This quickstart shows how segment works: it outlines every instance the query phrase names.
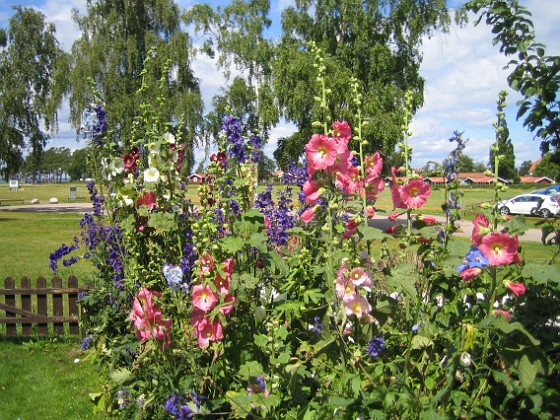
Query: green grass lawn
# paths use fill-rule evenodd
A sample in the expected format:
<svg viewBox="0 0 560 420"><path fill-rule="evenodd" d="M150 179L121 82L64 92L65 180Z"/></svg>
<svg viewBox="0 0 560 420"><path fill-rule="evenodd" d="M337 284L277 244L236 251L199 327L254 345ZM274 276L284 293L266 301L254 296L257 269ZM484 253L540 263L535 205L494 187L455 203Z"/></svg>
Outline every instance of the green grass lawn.
<svg viewBox="0 0 560 420"><path fill-rule="evenodd" d="M71 419L100 419L104 417L93 414L94 405L89 401L89 393L99 392L103 380L88 358L88 353L81 350L79 338L28 340L12 340L0 338L0 420Z"/></svg>

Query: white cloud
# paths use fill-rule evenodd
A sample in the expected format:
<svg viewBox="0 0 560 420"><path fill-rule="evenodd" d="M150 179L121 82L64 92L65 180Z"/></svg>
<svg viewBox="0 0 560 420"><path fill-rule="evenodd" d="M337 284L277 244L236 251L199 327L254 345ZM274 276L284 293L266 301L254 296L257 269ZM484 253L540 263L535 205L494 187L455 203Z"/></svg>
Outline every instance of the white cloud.
<svg viewBox="0 0 560 420"><path fill-rule="evenodd" d="M486 26L483 21L475 28L472 21L464 27L452 25L448 34L439 33L430 39L425 39L422 49L424 57L420 71L426 80L424 107L417 113L411 126L413 135L410 141L415 149L413 153L413 166L422 166L427 160L442 161L453 147L447 140L454 130L465 131L464 138L472 138L464 152L476 161L488 161L488 149L494 140L494 131L492 124L496 119L496 101L500 90L505 89L509 92L506 111L508 125L515 149L517 165L526 160L535 160L539 155L539 142L532 140L533 136L516 119L516 103L521 96L508 88L507 77L511 70L504 68L510 59L499 52L498 46L493 46L491 28ZM520 2L532 11L537 41L547 45L549 55L559 54L560 46L557 42L560 32L557 23L560 19L560 3L556 0L529 0Z"/></svg>

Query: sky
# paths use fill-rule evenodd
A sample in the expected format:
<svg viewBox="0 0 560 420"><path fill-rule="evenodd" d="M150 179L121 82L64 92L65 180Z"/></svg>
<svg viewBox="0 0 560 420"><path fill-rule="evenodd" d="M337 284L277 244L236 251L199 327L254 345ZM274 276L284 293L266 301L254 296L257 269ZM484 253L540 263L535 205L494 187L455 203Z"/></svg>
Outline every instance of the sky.
<svg viewBox="0 0 560 420"><path fill-rule="evenodd" d="M520 166L523 161L540 159L539 141L516 120L517 109L516 104L522 97L508 88L506 78L510 71L504 68L510 59L499 53L498 46L493 46L491 29L483 23L475 27L471 16L470 22L462 28L452 24L448 33L436 33L431 39L425 38L421 48L423 55L421 74L426 79L424 107L414 116L411 126L412 135L409 139L409 145L413 147L412 167L422 167L429 161L442 163L453 147L448 140L455 130L463 132L463 138L468 140L464 153L476 162L488 163L489 148L496 138L492 124L496 119L496 101L500 90L505 89L509 92L506 111L507 122L515 149L516 165ZM13 14L12 5L19 5L38 9L56 26L57 36L64 49L69 50L73 42L80 34L71 19L72 8L85 11L86 0L0 0L0 27L7 27L9 17ZM519 0L531 12L537 41L544 44L548 55L560 55L560 0ZM199 56L193 64L194 73L200 80L202 94L208 112L211 99L227 81L211 60L205 56ZM47 147L68 147L72 149L84 147L84 141L77 142L75 131L68 123L68 108L67 103L59 113L59 130ZM283 122L272 130L265 152L271 158L279 138L291 135L296 130L293 125ZM272 33L280 33L280 12L295 0L271 0ZM193 4L193 0L175 0L179 7L186 8ZM210 5L223 5L228 3L215 0L209 0ZM195 155L197 162L203 159L203 152L197 151ZM452 5L458 4L458 0L452 0Z"/></svg>

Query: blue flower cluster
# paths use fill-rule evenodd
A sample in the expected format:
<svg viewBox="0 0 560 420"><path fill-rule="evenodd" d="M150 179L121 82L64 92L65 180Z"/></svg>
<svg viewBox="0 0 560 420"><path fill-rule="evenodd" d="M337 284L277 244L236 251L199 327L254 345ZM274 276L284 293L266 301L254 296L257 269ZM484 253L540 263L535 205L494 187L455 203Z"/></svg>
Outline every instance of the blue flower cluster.
<svg viewBox="0 0 560 420"><path fill-rule="evenodd" d="M94 339L93 335L90 334L82 339L81 344L81 349L84 350L88 350L91 346L92 342L93 344Z"/></svg>
<svg viewBox="0 0 560 420"><path fill-rule="evenodd" d="M290 237L288 231L295 226L295 216L293 213L293 207L291 197L292 190L289 186L278 192L278 204L276 207L272 197L272 185L269 184L266 191L260 193L255 201L255 208L259 208L267 220L266 224L267 234L269 238L269 243L280 246L287 245Z"/></svg>
<svg viewBox="0 0 560 420"><path fill-rule="evenodd" d="M49 259L50 259L49 266L55 275L58 268L58 261L65 256L69 254L74 250L78 248L78 244L74 243L70 246L63 244L54 252L50 254ZM63 260L63 264L66 268L77 262L77 260L75 257L71 257L71 258ZM74 238L75 243L77 238Z"/></svg>
<svg viewBox="0 0 560 420"><path fill-rule="evenodd" d="M262 139L258 136L254 134L250 136L246 143L243 134L243 129L241 121L237 118L230 116L226 116L223 121L221 128L225 133L226 138L229 145L229 152L240 164L248 161L254 163L260 162L262 155Z"/></svg>
<svg viewBox="0 0 560 420"><path fill-rule="evenodd" d="M189 229L185 235L186 240L183 245L183 256L181 260L180 266L183 273L185 277L186 284L189 284L192 278L192 274L195 264L195 262L198 258L198 254L195 249L195 245L192 238L192 233Z"/></svg>
<svg viewBox="0 0 560 420"><path fill-rule="evenodd" d="M183 281L183 271L181 267L165 263L162 269L163 273L168 285L173 291L177 292L181 291L187 293L188 291L188 283Z"/></svg>
<svg viewBox="0 0 560 420"><path fill-rule="evenodd" d="M187 404L185 399L172 393L167 400L163 408L170 413L176 419L181 420L185 420L193 418L194 414Z"/></svg>
<svg viewBox="0 0 560 420"><path fill-rule="evenodd" d="M472 245L461 265L456 269L460 273L469 268L478 268L482 269L489 265L489 261L480 250L477 246Z"/></svg>
<svg viewBox="0 0 560 420"><path fill-rule="evenodd" d="M369 341L366 347L366 350L372 358L378 357L381 354L385 347L385 342L384 337L380 336L382 337L376 337Z"/></svg>
<svg viewBox="0 0 560 420"><path fill-rule="evenodd" d="M101 106L96 106L94 109L97 115L98 124L93 127L93 143L99 146L103 146L107 143L103 140L106 135L108 127L107 119L106 117L106 113Z"/></svg>

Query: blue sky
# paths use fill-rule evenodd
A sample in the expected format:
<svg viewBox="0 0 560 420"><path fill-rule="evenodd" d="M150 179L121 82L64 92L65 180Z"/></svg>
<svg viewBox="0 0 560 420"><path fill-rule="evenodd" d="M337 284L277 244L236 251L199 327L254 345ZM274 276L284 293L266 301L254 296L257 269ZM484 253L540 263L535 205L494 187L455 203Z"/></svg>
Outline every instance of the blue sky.
<svg viewBox="0 0 560 420"><path fill-rule="evenodd" d="M501 89L508 89L506 80L509 70L502 70L509 60L500 54L497 47L493 47L491 30L482 23L477 28L470 23L462 28L453 25L448 34L439 33L423 42L422 50L424 55L421 72L426 81L424 107L415 116L411 126L413 134L409 141L413 149L413 166L421 167L428 161L442 162L452 147L447 140L455 130L464 131L463 137L470 139L464 152L478 162L487 162L489 147L495 139L492 124L495 119L497 95ZM84 12L86 0L1 0L0 5L0 27L6 27L13 5L33 6L44 13L49 21L56 25L58 38L65 49L69 49L72 43L79 35L71 20L71 11L74 7ZM546 44L548 55L560 55L560 0L519 0L531 12L538 42ZM507 121L515 150L517 166L526 160L535 160L540 157L539 142L515 120L517 109L515 104L521 98L513 92L508 96ZM194 64L194 72L200 80L205 103L209 104L212 97L227 81L209 58L200 56ZM68 110L66 106L60 113L60 129L49 145L74 148L83 147L83 143L76 142L75 132L68 123ZM265 151L270 157L275 149L277 138L291 135L295 129L292 125L282 123L273 130ZM271 14L274 30L280 30L280 12L295 0L272 0ZM178 0L179 7L185 8L196 2L190 0ZM212 5L222 5L226 2L208 1ZM196 159L202 159L202 154L198 151ZM457 0L452 0L451 5L458 5Z"/></svg>

